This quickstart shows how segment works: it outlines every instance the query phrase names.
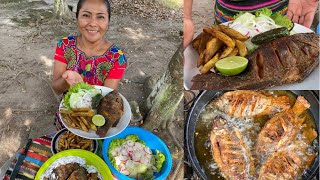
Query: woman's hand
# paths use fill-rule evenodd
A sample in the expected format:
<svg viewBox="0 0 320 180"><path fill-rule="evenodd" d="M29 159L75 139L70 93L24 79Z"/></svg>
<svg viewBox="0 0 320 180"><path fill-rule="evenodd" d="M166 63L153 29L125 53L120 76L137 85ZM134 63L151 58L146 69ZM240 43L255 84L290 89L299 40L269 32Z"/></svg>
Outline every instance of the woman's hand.
<svg viewBox="0 0 320 180"><path fill-rule="evenodd" d="M69 70L65 71L62 75L62 79L63 77L70 86L71 86L77 83L82 82L83 82L83 80L80 74L74 71Z"/></svg>
<svg viewBox="0 0 320 180"><path fill-rule="evenodd" d="M287 15L293 22L298 23L308 28L310 28L312 24L318 5L318 0L289 0L288 11Z"/></svg>

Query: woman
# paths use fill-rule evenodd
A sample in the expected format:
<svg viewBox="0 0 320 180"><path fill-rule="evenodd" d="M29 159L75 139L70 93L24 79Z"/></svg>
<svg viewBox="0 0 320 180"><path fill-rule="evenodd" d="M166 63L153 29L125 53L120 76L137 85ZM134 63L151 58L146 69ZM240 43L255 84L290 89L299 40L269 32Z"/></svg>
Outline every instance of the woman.
<svg viewBox="0 0 320 180"><path fill-rule="evenodd" d="M106 39L104 37L108 29L111 15L111 8L108 0L79 0L76 13L77 25L79 31L79 35L66 37L58 41L54 58L55 59L52 86L57 94L61 94L67 91L69 87L79 82L86 82L92 85L102 85L117 90L126 66L126 59L120 48ZM61 126L61 121L55 124L59 127L59 123Z"/></svg>
<svg viewBox="0 0 320 180"><path fill-rule="evenodd" d="M111 13L110 5L108 0L79 0L77 7L76 17L77 19L77 26L80 33L78 36L70 36L59 40L54 57L55 60L52 86L58 95L59 94L66 92L71 85L83 81L93 85L103 85L110 88L117 89L124 72L126 65L126 59L121 50L114 44L105 39L104 36L108 29Z"/></svg>

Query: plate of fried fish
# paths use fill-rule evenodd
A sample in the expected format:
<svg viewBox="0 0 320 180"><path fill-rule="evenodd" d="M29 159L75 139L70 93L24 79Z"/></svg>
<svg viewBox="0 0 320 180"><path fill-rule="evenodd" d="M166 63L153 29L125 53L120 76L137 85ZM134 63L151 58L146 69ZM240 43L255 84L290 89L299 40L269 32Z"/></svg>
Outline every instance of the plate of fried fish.
<svg viewBox="0 0 320 180"><path fill-rule="evenodd" d="M215 179L220 178L233 179L308 179L316 175L319 161L318 153L318 136L319 102L315 95L310 91L282 91L274 90L262 91L239 90L235 91L205 91L199 95L192 108L189 114L186 130L186 141L189 161L199 176L204 179Z"/></svg>
<svg viewBox="0 0 320 180"><path fill-rule="evenodd" d="M73 133L81 137L91 139L103 139L117 135L127 127L131 119L131 109L129 104L125 97L118 92L103 86L95 86L84 83L79 83L69 88L60 104L59 111L60 118L64 126Z"/></svg>
<svg viewBox="0 0 320 180"><path fill-rule="evenodd" d="M268 20L252 23L250 19L245 17L226 23L203 28L203 30L184 51L184 89L199 90L243 89L265 89L269 88L299 90L304 89L319 89L319 36L310 29L298 24L294 24L289 30L274 23ZM218 62L226 58L238 57L242 56L248 60L246 67L240 74L234 75L228 75L219 70ZM257 44L252 43L254 37L261 35L263 40ZM263 33L267 33L270 39L265 39ZM252 17L247 12L244 16ZM252 20L261 18L257 18L253 17ZM238 69L232 69L233 72Z"/></svg>
<svg viewBox="0 0 320 180"><path fill-rule="evenodd" d="M70 149L72 150L67 150L56 154L51 157L41 166L36 175L35 179L37 180L62 179L60 180L70 179L74 179L78 180L85 179L107 180L113 178L111 173L108 167L104 161L99 157L95 154L85 150L75 149Z"/></svg>

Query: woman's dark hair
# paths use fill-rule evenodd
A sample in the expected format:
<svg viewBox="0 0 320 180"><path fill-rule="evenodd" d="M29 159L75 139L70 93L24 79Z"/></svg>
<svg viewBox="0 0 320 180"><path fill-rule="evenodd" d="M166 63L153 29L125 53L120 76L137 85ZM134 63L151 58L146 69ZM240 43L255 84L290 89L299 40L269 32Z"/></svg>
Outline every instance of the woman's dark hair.
<svg viewBox="0 0 320 180"><path fill-rule="evenodd" d="M80 10L82 6L85 1L86 0L79 0L77 4L76 18L78 18L79 13L79 9ZM107 7L108 13L108 18L110 22L111 14L111 8L110 4L108 0L104 0L104 2Z"/></svg>

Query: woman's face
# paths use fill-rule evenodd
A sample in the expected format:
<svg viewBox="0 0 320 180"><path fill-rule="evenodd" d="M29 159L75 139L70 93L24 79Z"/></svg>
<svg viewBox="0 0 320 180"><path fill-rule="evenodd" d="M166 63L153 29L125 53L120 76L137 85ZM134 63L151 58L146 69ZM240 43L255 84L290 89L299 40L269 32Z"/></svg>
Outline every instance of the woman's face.
<svg viewBox="0 0 320 180"><path fill-rule="evenodd" d="M80 8L79 13L77 21L78 28L82 36L88 41L93 43L98 41L102 39L108 29L108 22L109 24L108 16L108 12L107 7L103 1L104 0L86 0L82 5L81 10Z"/></svg>

